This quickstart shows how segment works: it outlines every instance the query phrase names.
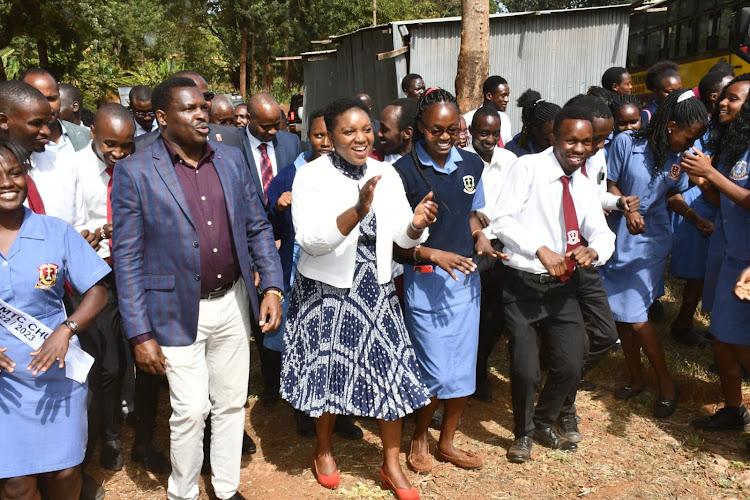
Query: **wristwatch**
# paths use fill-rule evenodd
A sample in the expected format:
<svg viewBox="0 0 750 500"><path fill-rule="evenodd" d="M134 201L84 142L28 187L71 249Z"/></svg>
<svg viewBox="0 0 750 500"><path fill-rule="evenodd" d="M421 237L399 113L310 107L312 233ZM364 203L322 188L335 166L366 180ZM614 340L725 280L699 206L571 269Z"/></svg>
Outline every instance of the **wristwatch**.
<svg viewBox="0 0 750 500"><path fill-rule="evenodd" d="M617 199L616 205L619 210L624 210L625 208L624 199L621 197Z"/></svg>
<svg viewBox="0 0 750 500"><path fill-rule="evenodd" d="M69 320L65 320L62 324L69 328L72 331L73 335L77 333L79 328L78 324L73 321Z"/></svg>

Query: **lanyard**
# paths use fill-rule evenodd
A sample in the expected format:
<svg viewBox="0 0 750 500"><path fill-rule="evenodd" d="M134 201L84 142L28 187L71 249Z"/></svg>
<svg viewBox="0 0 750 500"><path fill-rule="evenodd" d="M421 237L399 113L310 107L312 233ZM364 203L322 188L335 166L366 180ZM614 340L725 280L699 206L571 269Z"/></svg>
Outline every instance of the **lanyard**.
<svg viewBox="0 0 750 500"><path fill-rule="evenodd" d="M33 317L17 309L0 299L0 325L31 348L37 350L53 331ZM86 381L87 376L94 362L94 358L84 351L77 345L70 341L65 359L65 367L66 377L82 384Z"/></svg>

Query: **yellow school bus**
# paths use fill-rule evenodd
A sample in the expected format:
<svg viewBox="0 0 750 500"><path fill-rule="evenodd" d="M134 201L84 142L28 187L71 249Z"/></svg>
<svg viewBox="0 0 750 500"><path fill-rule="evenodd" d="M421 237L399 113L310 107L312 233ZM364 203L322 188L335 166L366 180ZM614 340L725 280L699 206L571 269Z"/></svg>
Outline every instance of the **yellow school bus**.
<svg viewBox="0 0 750 500"><path fill-rule="evenodd" d="M646 3L634 9L631 15L627 66L632 76L633 94L645 96L650 93L645 86L645 75L651 65L661 60L669 59L679 64L679 71L684 88L694 88L713 65L722 60L732 65L736 75L750 72L750 56L747 51L750 40L750 0L662 0Z"/></svg>

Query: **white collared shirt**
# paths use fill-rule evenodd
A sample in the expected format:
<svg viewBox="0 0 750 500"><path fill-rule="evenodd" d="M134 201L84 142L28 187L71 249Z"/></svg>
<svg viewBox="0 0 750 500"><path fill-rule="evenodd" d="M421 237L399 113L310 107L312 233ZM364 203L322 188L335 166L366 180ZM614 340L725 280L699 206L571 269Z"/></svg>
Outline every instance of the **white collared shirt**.
<svg viewBox="0 0 750 500"><path fill-rule="evenodd" d="M268 145L266 151L271 161L274 178L277 174L278 170L273 142L269 142L263 143L252 134L249 132L249 128L245 127L245 131L249 139L252 153L259 179L261 179L261 187L262 185L262 178L261 153L258 147L262 144Z"/></svg>
<svg viewBox="0 0 750 500"><path fill-rule="evenodd" d="M384 155L384 162L388 163L392 165L393 164L400 159L403 155L397 153L395 154L390 154Z"/></svg>
<svg viewBox="0 0 750 500"><path fill-rule="evenodd" d="M43 152L32 152L31 157L31 168L28 173L34 181L38 189L47 214L64 220L80 231L87 228L87 211L78 175L70 159L75 155L52 147L48 144Z"/></svg>
<svg viewBox="0 0 750 500"><path fill-rule="evenodd" d="M602 209L609 211L618 210L617 204L619 197L607 191L607 161L604 149L600 149L595 155L587 159L584 167L588 175L589 180L595 185L598 194Z"/></svg>
<svg viewBox="0 0 750 500"><path fill-rule="evenodd" d="M56 153L71 154L76 152L75 148L71 141L63 123L58 119L61 129L61 137L57 143L51 141L46 145L45 149Z"/></svg>
<svg viewBox="0 0 750 500"><path fill-rule="evenodd" d="M484 187L485 205L477 211L486 214L491 220L493 217L493 213L496 207L501 187L505 184L506 179L511 168L517 159L516 155L509 151L496 146L493 150L493 154L490 163L485 162L483 158L484 167L481 179ZM496 236L492 232L490 226L482 230L489 239L496 239ZM464 150L477 154L470 142Z"/></svg>
<svg viewBox="0 0 750 500"><path fill-rule="evenodd" d="M548 272L536 255L537 250L543 245L560 255L565 255L567 242L562 201L563 185L559 178L565 175L551 147L541 153L526 155L516 161L500 191L490 227L505 246L505 251L510 257L506 265L525 272L540 274ZM615 236L607 225L595 187L579 170L571 175L570 190L576 210L581 238L588 240L588 246L599 254L593 265L602 265L609 259L614 251Z"/></svg>
<svg viewBox="0 0 750 500"><path fill-rule="evenodd" d="M152 122L152 126L150 131L145 130L134 118L135 128L135 132L134 137L138 137L145 134L158 129L158 123L156 119L154 118Z"/></svg>
<svg viewBox="0 0 750 500"><path fill-rule="evenodd" d="M101 227L108 222L107 217L107 188L110 178L106 171L107 165L95 155L91 142L90 144L67 159L73 165L77 172L82 189L87 211L87 228L91 231ZM101 241L98 253L102 258L110 257L110 240L106 239Z"/></svg>
<svg viewBox="0 0 750 500"><path fill-rule="evenodd" d="M505 112L498 111L498 115L500 116L501 126L501 138L504 145L511 141L513 137L510 120L508 116ZM477 108L463 115L467 125L467 130L469 126L470 127L475 113L479 108ZM470 135L468 140L469 145L471 142L471 136Z"/></svg>

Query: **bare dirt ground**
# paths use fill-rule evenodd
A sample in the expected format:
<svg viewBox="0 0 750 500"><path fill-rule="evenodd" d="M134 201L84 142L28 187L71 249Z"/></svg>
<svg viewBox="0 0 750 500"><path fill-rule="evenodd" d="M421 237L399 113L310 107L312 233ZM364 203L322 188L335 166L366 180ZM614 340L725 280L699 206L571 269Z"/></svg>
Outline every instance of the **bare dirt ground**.
<svg viewBox="0 0 750 500"><path fill-rule="evenodd" d="M493 358L492 389L494 403L486 404L471 400L458 430L457 445L482 453L486 466L476 473L438 462L430 475L418 476L405 469L405 453L401 456L405 471L424 499L541 499L585 497L593 499L670 498L683 499L750 498L750 452L744 444L748 436L741 433L702 433L691 430L690 419L711 413L722 406L717 376L708 371L713 353L672 343L667 331L679 305L669 293L663 300L667 312L668 322L658 327L670 367L683 389L679 408L671 418L659 421L650 415L656 398L654 384L638 398L625 403L613 399L612 392L626 381L623 355L615 351L588 377L598 385L594 392L580 392L577 403L583 440L577 453L568 454L534 445L531 462L523 465L509 464L504 455L513 438L506 342L500 341ZM378 475L382 452L374 420L358 419L365 432L364 440L353 442L336 440L335 450L341 476L341 487L333 492L318 486L311 470L314 439L297 438L290 406L283 402L270 409L256 401L261 379L254 361L252 389L255 393L249 400L246 428L258 445L258 452L243 460L240 491L245 497L274 500L337 498L363 499L395 498L391 492L380 490ZM126 455L125 469L116 473L98 468L98 460L92 460L85 469L103 483L109 499L164 499L168 475L152 475L128 459L133 432L126 427L123 438ZM168 449L169 401L163 390L156 442L161 449ZM201 498L213 498L209 476L201 476ZM407 451L413 422L406 418L401 451ZM667 288L674 290L682 284L670 282ZM438 431L431 431L434 440Z"/></svg>

